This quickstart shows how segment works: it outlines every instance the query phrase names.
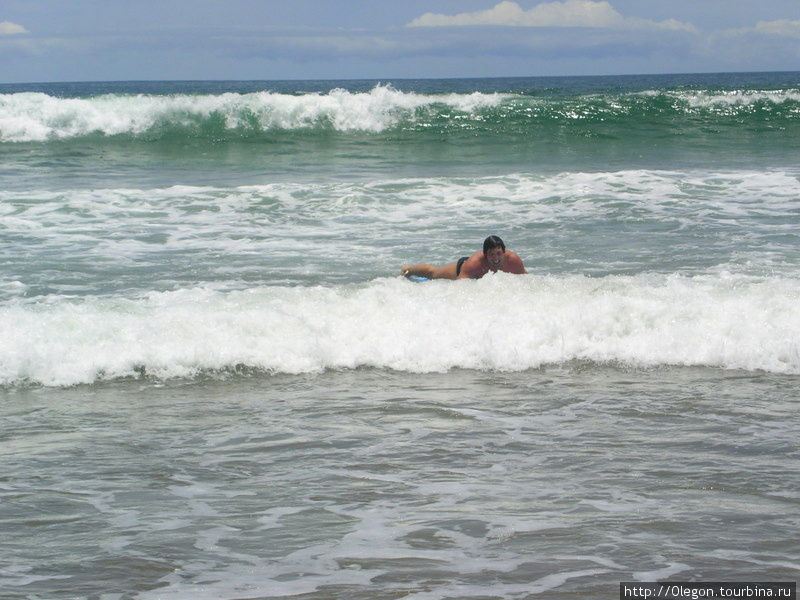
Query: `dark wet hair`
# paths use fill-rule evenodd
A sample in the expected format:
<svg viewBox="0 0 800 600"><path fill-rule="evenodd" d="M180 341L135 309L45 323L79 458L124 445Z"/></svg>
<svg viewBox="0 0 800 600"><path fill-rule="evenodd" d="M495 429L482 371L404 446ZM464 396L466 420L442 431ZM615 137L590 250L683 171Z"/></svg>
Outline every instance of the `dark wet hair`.
<svg viewBox="0 0 800 600"><path fill-rule="evenodd" d="M505 245L501 238L495 235L491 235L485 239L483 246L483 252L485 256L489 250L500 247L504 253L506 250Z"/></svg>

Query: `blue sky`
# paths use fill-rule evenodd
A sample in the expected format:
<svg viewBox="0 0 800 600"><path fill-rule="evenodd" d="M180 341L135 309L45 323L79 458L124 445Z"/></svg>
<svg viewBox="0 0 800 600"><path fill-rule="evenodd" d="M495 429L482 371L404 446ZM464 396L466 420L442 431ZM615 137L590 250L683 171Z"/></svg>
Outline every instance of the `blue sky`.
<svg viewBox="0 0 800 600"><path fill-rule="evenodd" d="M800 0L515 0L181 0L1 0L0 5L0 82L197 79L367 79L664 73L687 72L800 70Z"/></svg>

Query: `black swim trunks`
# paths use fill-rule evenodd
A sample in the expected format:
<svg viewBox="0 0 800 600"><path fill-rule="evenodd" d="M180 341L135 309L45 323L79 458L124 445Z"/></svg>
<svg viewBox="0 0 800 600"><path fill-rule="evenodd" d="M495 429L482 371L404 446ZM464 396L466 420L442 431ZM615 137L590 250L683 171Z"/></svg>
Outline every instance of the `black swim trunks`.
<svg viewBox="0 0 800 600"><path fill-rule="evenodd" d="M456 274L457 278L460 273L463 263L470 257L466 256L459 259L458 258L456 269Z"/></svg>

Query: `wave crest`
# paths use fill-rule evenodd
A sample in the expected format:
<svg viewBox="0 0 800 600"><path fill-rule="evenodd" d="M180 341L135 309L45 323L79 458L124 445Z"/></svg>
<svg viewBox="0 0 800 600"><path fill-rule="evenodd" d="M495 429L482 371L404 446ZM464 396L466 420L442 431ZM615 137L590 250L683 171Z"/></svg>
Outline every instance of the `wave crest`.
<svg viewBox="0 0 800 600"><path fill-rule="evenodd" d="M665 365L701 366L800 374L800 310L795 300L800 292L800 280L780 278L764 279L730 275L689 277L650 274L596 278L497 274L478 281L415 283L388 277L357 286L259 288L229 293L197 288L151 294L137 299L95 298L80 302L58 297L49 302L7 304L0 312L0 327L5 333L0 344L0 381L4 386L21 384L70 385L120 377L191 377L211 372L315 373L326 369L383 368L417 373L444 371L455 368L517 371L573 361L619 364L650 368Z"/></svg>
<svg viewBox="0 0 800 600"><path fill-rule="evenodd" d="M549 126L558 127L578 123L609 127L631 127L643 118L653 128L661 117L666 128L674 127L673 119L687 118L687 126L696 127L698 116L713 122L734 117L763 120L764 126L775 126L776 119L788 123L797 121L800 92L796 90L759 91L755 90L712 91L703 90L614 93L566 96L531 93L464 93L430 94L400 91L390 86L379 85L364 93L338 88L325 93L289 94L266 91L247 93L147 95L108 94L85 98L60 98L37 92L0 94L0 142L43 142L95 135L153 140L174 138L237 139L287 132L352 132L375 133L407 128L420 131L445 131L464 129L531 132Z"/></svg>
<svg viewBox="0 0 800 600"><path fill-rule="evenodd" d="M58 98L36 92L0 95L0 142L38 142L56 139L66 139L96 134L107 136L121 135L159 137L170 131L181 131L187 135L203 136L229 132L243 135L247 133L319 128L338 131L380 132L396 126L406 120L413 120L418 111L437 105L469 113L501 102L502 95L485 93L434 95L401 92L389 86L377 86L365 94L337 88L326 94L289 95L265 91L244 94L226 93L215 95L125 95L111 94L88 98Z"/></svg>

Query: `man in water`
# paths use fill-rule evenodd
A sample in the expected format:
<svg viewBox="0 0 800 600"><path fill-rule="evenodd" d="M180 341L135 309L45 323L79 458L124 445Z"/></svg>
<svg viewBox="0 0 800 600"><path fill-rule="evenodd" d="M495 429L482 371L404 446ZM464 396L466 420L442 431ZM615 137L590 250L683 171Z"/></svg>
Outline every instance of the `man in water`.
<svg viewBox="0 0 800 600"><path fill-rule="evenodd" d="M409 277L415 276L433 279L463 279L468 278L479 279L490 271L495 272L499 271L518 274L523 274L527 273L522 260L516 253L506 250L504 243L498 236L491 235L485 239L482 252L477 252L447 265L437 266L422 264L412 266L404 264L401 270L402 275Z"/></svg>

